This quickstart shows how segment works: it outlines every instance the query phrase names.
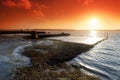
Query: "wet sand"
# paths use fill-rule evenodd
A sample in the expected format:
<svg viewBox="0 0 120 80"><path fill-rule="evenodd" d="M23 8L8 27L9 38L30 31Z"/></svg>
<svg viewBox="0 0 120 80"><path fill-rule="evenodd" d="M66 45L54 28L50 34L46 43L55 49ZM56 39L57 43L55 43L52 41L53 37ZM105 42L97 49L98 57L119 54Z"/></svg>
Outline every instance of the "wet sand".
<svg viewBox="0 0 120 80"><path fill-rule="evenodd" d="M57 41L54 41L54 44L52 45L41 45L29 47L25 48L25 52L24 50L23 55L24 55L30 58L31 62L31 66L27 67L19 68L18 67L15 71L14 77L13 75L14 80L100 80L94 76L90 76L81 72L80 69L81 68L69 63L69 61L76 57L78 55L89 50L93 47L95 46L91 45L79 44L73 43Z"/></svg>

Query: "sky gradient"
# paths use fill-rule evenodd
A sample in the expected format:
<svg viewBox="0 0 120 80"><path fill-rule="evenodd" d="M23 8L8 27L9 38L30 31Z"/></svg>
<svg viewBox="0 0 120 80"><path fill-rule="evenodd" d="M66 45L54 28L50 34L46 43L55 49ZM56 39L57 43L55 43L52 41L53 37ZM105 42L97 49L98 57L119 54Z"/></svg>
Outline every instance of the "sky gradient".
<svg viewBox="0 0 120 80"><path fill-rule="evenodd" d="M102 30L109 30L120 29L120 0L0 0L0 29L71 29L90 30L95 29ZM96 19L97 23L96 25L91 25L90 23L92 19Z"/></svg>

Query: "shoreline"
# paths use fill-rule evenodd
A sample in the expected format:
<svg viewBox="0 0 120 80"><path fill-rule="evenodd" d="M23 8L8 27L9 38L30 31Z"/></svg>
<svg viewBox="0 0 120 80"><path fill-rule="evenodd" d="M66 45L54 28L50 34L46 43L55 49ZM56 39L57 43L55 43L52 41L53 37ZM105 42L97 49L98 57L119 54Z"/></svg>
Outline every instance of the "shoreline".
<svg viewBox="0 0 120 80"><path fill-rule="evenodd" d="M81 72L79 67L76 66L69 63L69 61L76 57L78 55L89 50L93 47L94 47L93 45L79 44L66 42L58 41L54 41L54 44L52 45L39 45L31 47L27 47L23 53L23 55L29 57L31 61L31 66L27 67L19 68L16 69L15 74L13 78L15 79L13 80L100 80L94 76L90 76Z"/></svg>

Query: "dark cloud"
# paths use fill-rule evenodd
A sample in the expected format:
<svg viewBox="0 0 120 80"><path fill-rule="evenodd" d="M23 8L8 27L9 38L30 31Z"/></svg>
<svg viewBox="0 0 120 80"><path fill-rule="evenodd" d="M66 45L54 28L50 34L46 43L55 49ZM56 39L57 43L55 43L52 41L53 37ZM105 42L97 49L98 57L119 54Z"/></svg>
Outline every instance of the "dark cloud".
<svg viewBox="0 0 120 80"><path fill-rule="evenodd" d="M30 0L18 0L16 3L15 0L7 0L3 2L4 5L10 7L14 7L27 9L31 9L32 6Z"/></svg>
<svg viewBox="0 0 120 80"><path fill-rule="evenodd" d="M16 3L10 0L3 2L4 5L10 7L15 7L16 5Z"/></svg>
<svg viewBox="0 0 120 80"><path fill-rule="evenodd" d="M50 15L53 14L57 15L55 14L60 13L58 16L63 15L66 13L67 14L71 12L72 13L82 5L88 5L88 4L93 2L95 0L56 0L58 1L54 0L3 0L5 1L1 1L0 2L2 2L2 6L3 5L6 7L10 8L11 10L17 8L16 10L23 9L25 10L31 14L36 15L34 16L40 17L44 16L49 15L50 12ZM47 9L47 11L45 11L46 8L50 8L49 9L49 10ZM70 11L70 7L71 9L73 12ZM79 5L77 4L78 2L79 4ZM46 14L44 13L46 12ZM75 4L77 5L74 5Z"/></svg>
<svg viewBox="0 0 120 80"><path fill-rule="evenodd" d="M45 5L41 3L41 4L37 2L33 2L29 0L16 0L18 1L14 0L6 0L2 2L4 6L11 8L22 8L26 10L27 10L33 14L37 16L44 16L45 15L43 11L41 10L47 7Z"/></svg>
<svg viewBox="0 0 120 80"><path fill-rule="evenodd" d="M40 4L35 3L37 4L33 6L35 7L32 12L37 16L45 16L45 15L42 10L42 9L47 8L44 4L38 5Z"/></svg>

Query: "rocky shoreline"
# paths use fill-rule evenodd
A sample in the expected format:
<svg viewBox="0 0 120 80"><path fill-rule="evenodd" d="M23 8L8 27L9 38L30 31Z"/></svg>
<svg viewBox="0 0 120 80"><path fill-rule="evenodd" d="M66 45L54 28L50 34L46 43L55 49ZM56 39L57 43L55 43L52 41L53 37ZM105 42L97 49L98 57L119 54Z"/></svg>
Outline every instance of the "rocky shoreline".
<svg viewBox="0 0 120 80"><path fill-rule="evenodd" d="M94 76L90 76L85 74L81 72L79 67L76 66L69 63L69 61L76 57L78 55L82 53L87 51L93 47L92 45L79 44L66 42L56 41L55 40L53 45L39 45L25 48L25 50L23 54L24 55L30 58L31 62L31 66L27 67L20 68L16 69L15 74L13 78L15 79L13 80L100 80Z"/></svg>

